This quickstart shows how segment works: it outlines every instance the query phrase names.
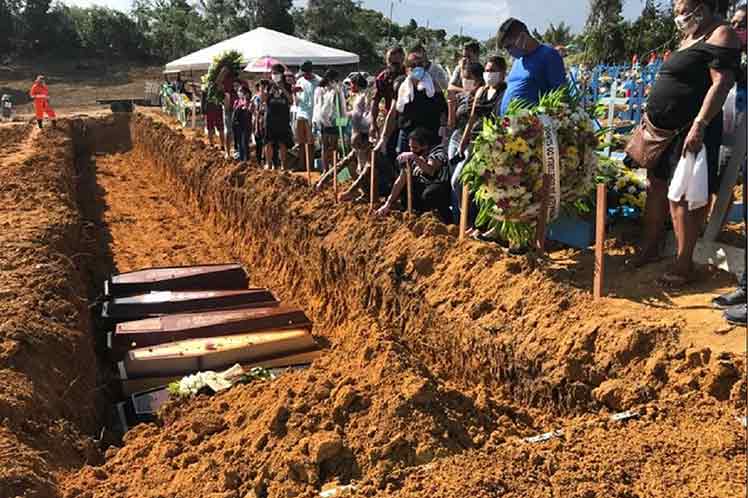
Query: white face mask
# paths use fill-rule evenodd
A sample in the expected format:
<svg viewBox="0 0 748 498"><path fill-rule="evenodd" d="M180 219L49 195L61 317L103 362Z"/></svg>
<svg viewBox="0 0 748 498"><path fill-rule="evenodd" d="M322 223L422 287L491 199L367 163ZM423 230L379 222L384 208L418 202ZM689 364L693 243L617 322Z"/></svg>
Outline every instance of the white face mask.
<svg viewBox="0 0 748 498"><path fill-rule="evenodd" d="M699 26L703 20L703 15L696 15L694 10L691 13L677 16L674 19L675 24L680 31L688 35L691 35L696 32Z"/></svg>
<svg viewBox="0 0 748 498"><path fill-rule="evenodd" d="M501 81L501 73L497 72L484 72L483 76L485 81L488 86L492 86L494 87L498 85Z"/></svg>
<svg viewBox="0 0 748 498"><path fill-rule="evenodd" d="M471 79L463 79L463 89L467 91L472 91L476 88L476 84L475 80Z"/></svg>
<svg viewBox="0 0 748 498"><path fill-rule="evenodd" d="M273 81L277 83L278 83L282 82L283 78L283 75L281 74L273 74L272 77Z"/></svg>

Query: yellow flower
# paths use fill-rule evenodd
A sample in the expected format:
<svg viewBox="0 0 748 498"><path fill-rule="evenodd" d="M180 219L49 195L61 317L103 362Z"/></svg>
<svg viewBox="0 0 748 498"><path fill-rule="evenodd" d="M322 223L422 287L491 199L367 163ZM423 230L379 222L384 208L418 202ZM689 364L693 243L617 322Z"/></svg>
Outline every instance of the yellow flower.
<svg viewBox="0 0 748 498"><path fill-rule="evenodd" d="M529 146L525 140L521 137L516 138L516 144L518 152L521 153L525 153L529 151Z"/></svg>

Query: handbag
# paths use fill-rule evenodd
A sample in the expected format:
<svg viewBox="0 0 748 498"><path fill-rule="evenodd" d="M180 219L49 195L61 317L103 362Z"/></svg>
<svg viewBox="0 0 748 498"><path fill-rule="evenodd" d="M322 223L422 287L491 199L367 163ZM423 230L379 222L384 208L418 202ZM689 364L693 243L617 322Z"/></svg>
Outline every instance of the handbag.
<svg viewBox="0 0 748 498"><path fill-rule="evenodd" d="M645 112L641 123L635 130L624 151L640 168L650 169L654 168L667 148L681 131L681 129L669 130L659 128L653 125L647 114Z"/></svg>

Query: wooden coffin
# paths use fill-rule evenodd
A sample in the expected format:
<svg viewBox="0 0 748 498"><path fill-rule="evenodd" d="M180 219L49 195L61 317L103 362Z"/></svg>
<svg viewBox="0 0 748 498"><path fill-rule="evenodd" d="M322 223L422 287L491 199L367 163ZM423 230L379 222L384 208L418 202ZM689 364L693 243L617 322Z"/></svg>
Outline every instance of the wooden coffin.
<svg viewBox="0 0 748 498"><path fill-rule="evenodd" d="M259 332L209 338L192 339L132 350L127 353L123 361L118 362L119 375L121 379L153 377L180 376L195 372L209 370L219 370L237 363L243 364L255 362L259 360L315 350L318 346L307 329L289 329L285 330Z"/></svg>
<svg viewBox="0 0 748 498"><path fill-rule="evenodd" d="M243 290L176 291L159 291L112 299L103 303L101 317L105 324L113 326L118 323L172 314L252 307L270 307L278 305L277 299L266 289L247 289Z"/></svg>
<svg viewBox="0 0 748 498"><path fill-rule="evenodd" d="M256 362L241 364L246 371L256 367L261 367L269 369L280 369L288 367L295 367L309 365L323 353L319 350L292 354L278 357L260 360ZM183 376L168 376L164 377L147 377L143 378L122 380L120 384L122 395L126 397L136 393L150 390L159 387L168 386L169 384L180 380Z"/></svg>
<svg viewBox="0 0 748 498"><path fill-rule="evenodd" d="M243 267L238 264L219 264L217 265L207 265L176 267L150 268L113 275L104 283L104 293L106 297L113 298L159 291L202 290L220 289L231 290L248 289L248 277Z"/></svg>
<svg viewBox="0 0 748 498"><path fill-rule="evenodd" d="M151 422L155 420L158 410L163 406L171 399L171 395L168 389L168 385L162 385L127 395L127 400L117 406L118 416L123 427L128 428L143 422ZM270 369L270 373L277 377L289 372L306 369L309 365L299 365L297 366ZM178 376L176 380L181 379Z"/></svg>
<svg viewBox="0 0 748 498"><path fill-rule="evenodd" d="M114 357L120 356L128 350L195 338L203 338L289 328L302 328L311 329L312 324L302 310L286 306L269 307L214 311L190 314L178 314L120 323L108 337L108 346Z"/></svg>

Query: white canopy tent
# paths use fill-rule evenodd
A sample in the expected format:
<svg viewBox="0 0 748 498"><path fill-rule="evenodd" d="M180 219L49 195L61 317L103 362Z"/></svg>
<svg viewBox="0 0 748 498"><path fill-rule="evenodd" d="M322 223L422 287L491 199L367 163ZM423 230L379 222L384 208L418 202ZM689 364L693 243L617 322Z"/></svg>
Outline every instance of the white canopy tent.
<svg viewBox="0 0 748 498"><path fill-rule="evenodd" d="M318 66L357 64L360 56L352 53L325 46L272 30L261 27L197 51L167 64L165 68L166 72L189 71L207 71L214 57L223 52L230 50L236 50L243 54L243 61L245 65L261 57L269 56L288 66L299 66L307 60Z"/></svg>

